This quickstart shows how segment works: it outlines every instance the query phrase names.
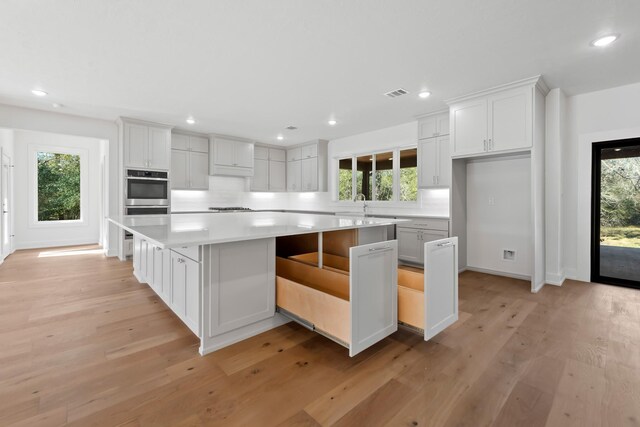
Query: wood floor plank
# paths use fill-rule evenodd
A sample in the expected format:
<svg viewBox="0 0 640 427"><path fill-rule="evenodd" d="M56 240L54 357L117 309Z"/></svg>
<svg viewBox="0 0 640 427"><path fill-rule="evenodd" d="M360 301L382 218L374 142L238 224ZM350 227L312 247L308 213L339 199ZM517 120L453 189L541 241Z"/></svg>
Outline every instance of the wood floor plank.
<svg viewBox="0 0 640 427"><path fill-rule="evenodd" d="M640 291L567 280L562 287L549 286L532 295L529 282L468 271L460 276L460 321L430 340L403 329L351 359L346 348L295 324L284 325L201 358L198 339L147 286L133 278L131 263L104 257L95 246L19 251L7 258L0 268L0 425L144 426L277 425L287 426L364 425L446 426L451 425L548 426L592 425L613 426L640 426Z"/></svg>

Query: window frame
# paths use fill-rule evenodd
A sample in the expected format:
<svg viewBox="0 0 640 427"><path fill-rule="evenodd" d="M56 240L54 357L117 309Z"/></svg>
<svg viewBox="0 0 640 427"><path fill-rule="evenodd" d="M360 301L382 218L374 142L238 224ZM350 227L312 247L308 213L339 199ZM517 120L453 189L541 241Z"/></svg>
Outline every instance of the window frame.
<svg viewBox="0 0 640 427"><path fill-rule="evenodd" d="M333 161L336 166L335 174L336 180L336 184L333 192L336 204L353 206L362 203L353 201L356 194L357 172L357 158L363 156L372 156L374 160L372 162L372 173L376 174L376 155L391 152L393 153L393 188L392 186L393 195L392 199L387 201L373 200L366 200L370 206L388 206L415 207L419 205L419 190L419 179L416 183L416 189L418 193L417 201L400 201L400 152L404 150L411 149L419 150L418 144L408 144L391 148L383 148L372 150L362 151L349 155L338 155L333 158ZM340 200L339 176L340 170L339 163L341 159L352 159L352 195L351 200ZM372 195L376 195L376 181L374 177L373 182ZM419 162L417 166L419 173Z"/></svg>
<svg viewBox="0 0 640 427"><path fill-rule="evenodd" d="M76 226L86 226L88 222L88 217L87 219L89 198L88 189L88 182L89 178L88 169L88 150L60 146L30 145L28 151L28 161L29 177L27 185L29 195L29 228L50 228ZM38 218L38 163L37 152L45 152L57 154L66 154L79 156L80 160L80 219L74 220L40 221Z"/></svg>

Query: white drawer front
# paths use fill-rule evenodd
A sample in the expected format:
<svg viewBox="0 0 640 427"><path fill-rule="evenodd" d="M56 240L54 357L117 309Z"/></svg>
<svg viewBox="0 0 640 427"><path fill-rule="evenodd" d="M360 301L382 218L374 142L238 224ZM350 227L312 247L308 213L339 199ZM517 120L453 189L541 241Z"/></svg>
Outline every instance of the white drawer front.
<svg viewBox="0 0 640 427"><path fill-rule="evenodd" d="M449 221L446 219L432 219L426 218L424 219L415 219L409 222L405 222L398 224L398 228L406 228L425 229L434 230L449 231Z"/></svg>
<svg viewBox="0 0 640 427"><path fill-rule="evenodd" d="M191 259L197 262L201 261L199 246L193 246L191 247L186 247L172 248L171 250L182 255Z"/></svg>

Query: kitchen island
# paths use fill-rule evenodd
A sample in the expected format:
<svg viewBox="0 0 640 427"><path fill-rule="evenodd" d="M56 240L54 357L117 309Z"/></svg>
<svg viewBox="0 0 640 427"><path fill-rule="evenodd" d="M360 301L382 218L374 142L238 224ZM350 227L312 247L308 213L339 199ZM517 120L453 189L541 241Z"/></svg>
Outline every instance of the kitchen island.
<svg viewBox="0 0 640 427"><path fill-rule="evenodd" d="M387 239L387 227L403 221L387 218L330 216L311 214L272 212L244 212L229 214L193 214L111 217L110 221L134 235L133 265L136 278L142 283L147 283L200 339L200 353L205 354L280 325L293 319L347 347L352 356L397 330L398 296L397 241ZM294 314L283 307L294 307ZM307 319L295 314L308 313Z"/></svg>

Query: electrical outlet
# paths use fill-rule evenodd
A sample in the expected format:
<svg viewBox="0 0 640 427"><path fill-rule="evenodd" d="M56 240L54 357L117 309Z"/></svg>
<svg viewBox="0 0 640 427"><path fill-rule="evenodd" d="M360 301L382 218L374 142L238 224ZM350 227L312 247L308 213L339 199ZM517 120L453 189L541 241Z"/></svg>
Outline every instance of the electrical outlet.
<svg viewBox="0 0 640 427"><path fill-rule="evenodd" d="M502 259L506 261L515 261L516 257L516 252L515 250L507 249L503 249L503 254Z"/></svg>

